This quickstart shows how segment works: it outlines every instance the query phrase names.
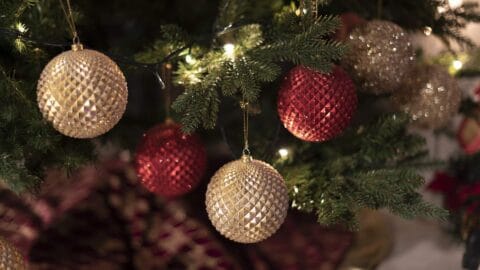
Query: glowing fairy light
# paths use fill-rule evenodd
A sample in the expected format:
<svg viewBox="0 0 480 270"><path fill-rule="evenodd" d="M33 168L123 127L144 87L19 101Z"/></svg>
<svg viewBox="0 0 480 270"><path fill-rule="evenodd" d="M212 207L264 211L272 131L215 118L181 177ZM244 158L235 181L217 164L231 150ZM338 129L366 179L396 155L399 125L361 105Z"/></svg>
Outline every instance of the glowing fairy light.
<svg viewBox="0 0 480 270"><path fill-rule="evenodd" d="M463 68L463 62L459 60L454 60L452 63L453 68L457 71Z"/></svg>
<svg viewBox="0 0 480 270"><path fill-rule="evenodd" d="M285 148L282 148L278 150L278 152L281 158L284 159L288 158L289 154L289 150Z"/></svg>
<svg viewBox="0 0 480 270"><path fill-rule="evenodd" d="M25 26L26 25L20 22L17 22L15 26L17 30L21 33L24 33L28 31L27 27Z"/></svg>
<svg viewBox="0 0 480 270"><path fill-rule="evenodd" d="M461 7L463 4L463 0L448 0L448 4L451 9L455 9Z"/></svg>
<svg viewBox="0 0 480 270"><path fill-rule="evenodd" d="M235 45L230 43L228 43L223 46L225 54L227 57L233 59L235 55Z"/></svg>
<svg viewBox="0 0 480 270"><path fill-rule="evenodd" d="M189 54L185 56L185 59L186 63L190 64L191 65L195 64L196 63L196 59L194 58Z"/></svg>
<svg viewBox="0 0 480 270"><path fill-rule="evenodd" d="M424 33L426 36L430 36L431 35L433 30L432 29L431 27L427 26L424 28Z"/></svg>

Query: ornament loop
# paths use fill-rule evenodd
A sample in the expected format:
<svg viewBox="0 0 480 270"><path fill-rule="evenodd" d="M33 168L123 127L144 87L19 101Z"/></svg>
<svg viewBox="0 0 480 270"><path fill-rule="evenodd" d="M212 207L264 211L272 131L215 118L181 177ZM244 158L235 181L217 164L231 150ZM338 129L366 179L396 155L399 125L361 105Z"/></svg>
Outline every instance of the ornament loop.
<svg viewBox="0 0 480 270"><path fill-rule="evenodd" d="M246 149L243 149L242 156L245 157L246 156L251 157L251 153L249 149L248 148L244 148Z"/></svg>
<svg viewBox="0 0 480 270"><path fill-rule="evenodd" d="M80 39L77 33L75 31L72 41L74 45L81 45L80 40Z"/></svg>

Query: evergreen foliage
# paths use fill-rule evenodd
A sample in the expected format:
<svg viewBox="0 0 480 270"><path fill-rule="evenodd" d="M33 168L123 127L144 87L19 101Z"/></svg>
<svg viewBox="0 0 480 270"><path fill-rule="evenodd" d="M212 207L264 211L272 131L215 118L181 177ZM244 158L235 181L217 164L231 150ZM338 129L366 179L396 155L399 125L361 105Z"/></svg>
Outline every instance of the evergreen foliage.
<svg viewBox="0 0 480 270"><path fill-rule="evenodd" d="M253 103L257 101L262 85L276 80L281 74L281 63L286 62L307 66L323 72L328 72L333 62L339 60L343 54L344 46L339 43L327 39L336 29L339 23L338 17L330 16L321 16L314 22L309 23L296 13L296 8L287 7L274 17L271 25L250 24L242 25L238 24L247 9L248 1L224 1L220 6L228 11L221 12L213 28L221 31L215 33L209 46L203 47L197 46L190 50L190 57L195 59L194 63L180 62L177 74L177 82L185 87L185 92L173 103L173 108L183 115L182 122L184 131L191 132L201 126L208 129L215 127L220 100L219 91L224 96L242 97L246 102ZM137 60L156 59L165 55L164 47L154 46L155 47L137 56ZM223 45L230 43L236 45L231 55L227 55L224 51ZM181 44L188 44L186 38Z"/></svg>
<svg viewBox="0 0 480 270"><path fill-rule="evenodd" d="M386 208L395 214L407 218L425 216L446 217L446 212L423 201L421 195L415 191L424 183L423 177L419 175L417 171L419 167L426 166L422 162L426 152L424 139L418 136L408 135L405 127L408 121L408 116L394 114L381 117L377 122L363 125L349 132L339 139L328 143L312 145L303 143L294 147L294 157L285 161L277 160L277 164L286 179L293 202L293 206L303 211L316 213L319 222L326 225L344 224L353 230L357 225L355 217L357 211L363 208L377 209Z"/></svg>
<svg viewBox="0 0 480 270"><path fill-rule="evenodd" d="M173 107L181 116L185 131L191 132L201 127L211 129L216 126L218 115L226 100L245 101L260 106L262 98L274 99L275 93L265 88L274 89L285 69L291 65L304 65L322 72L328 72L332 66L340 60L346 47L330 38L339 24L339 19L331 14L340 14L345 11L354 11L369 19L377 17L392 20L409 30L423 30L425 26L431 26L434 34L445 40L450 38L469 43L457 33L467 22L480 20L471 3L436 17L437 8L443 4L436 0L420 1L400 0L369 1L361 4L355 0L332 0L320 9L322 15L316 19L311 16L312 12L305 14L289 1L271 0L221 0L217 19L212 20L211 30L189 33L188 27L169 24L160 27L160 33L151 38L149 46L134 44L145 49L134 57L137 62L155 65L170 55L181 56L168 58L175 69L175 83L185 91L174 102ZM416 190L424 182L415 170L422 167L421 158L425 155L424 140L406 133L406 117L390 115L381 119L376 123L360 124L338 139L323 144L309 144L296 141L292 142L295 156L288 160L275 162L287 180L294 206L304 211L315 212L320 223L328 225L341 223L355 229L355 214L361 208L387 208L394 213L407 218L418 216L444 216L445 212L424 202ZM64 42L67 31L58 3L50 0L0 0L0 35L0 178L14 191L20 192L33 188L40 182L45 169L52 166L71 169L92 159L93 148L88 141L69 139L57 133L42 118L36 104L35 86L41 70L47 61L60 52L58 48L67 48ZM235 44L231 53L225 53L224 44ZM265 126L278 125L278 120L273 116ZM91 12L104 4L94 1L95 8L85 8ZM226 113L239 115L238 106ZM161 4L148 2L148 6L156 7ZM90 16L79 11L76 17ZM262 135L263 130L251 130ZM106 11L101 9L102 17Z"/></svg>
<svg viewBox="0 0 480 270"><path fill-rule="evenodd" d="M32 191L40 184L45 170L50 167L59 167L69 170L76 168L79 164L83 164L92 158L93 149L89 142L69 139L59 134L42 118L36 102L36 81L41 70L39 63L43 63L43 51L32 44L23 40L21 36L14 36L5 42L5 40L0 41L0 85L0 177L10 188L16 192ZM26 11L35 12L32 6L38 2L30 0L25 1L1 1L0 9L8 11L7 16L0 16L0 26L6 29L23 32L28 31L20 21L28 20L33 14Z"/></svg>

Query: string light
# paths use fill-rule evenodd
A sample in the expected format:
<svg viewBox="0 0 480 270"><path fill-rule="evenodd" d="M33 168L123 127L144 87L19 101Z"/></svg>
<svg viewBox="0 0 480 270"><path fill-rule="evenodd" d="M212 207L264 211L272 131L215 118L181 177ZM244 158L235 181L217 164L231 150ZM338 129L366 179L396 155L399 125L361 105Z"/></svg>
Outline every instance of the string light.
<svg viewBox="0 0 480 270"><path fill-rule="evenodd" d="M437 9L438 13L441 14L446 12L447 10L447 8L443 6L438 6Z"/></svg>
<svg viewBox="0 0 480 270"><path fill-rule="evenodd" d="M455 9L461 7L463 4L463 0L448 0L448 4L451 9Z"/></svg>
<svg viewBox="0 0 480 270"><path fill-rule="evenodd" d="M445 13L448 9L455 9L460 8L463 4L463 0L448 0L447 2L447 6L439 6L437 9L438 13L443 14L441 13Z"/></svg>
<svg viewBox="0 0 480 270"><path fill-rule="evenodd" d="M425 28L424 26L424 33L426 36L430 36L432 33L432 28L430 26L426 26Z"/></svg>
<svg viewBox="0 0 480 270"><path fill-rule="evenodd" d="M26 25L20 22L17 22L15 26L15 27L20 33L24 33L28 31L27 27L25 26Z"/></svg>
<svg viewBox="0 0 480 270"><path fill-rule="evenodd" d="M283 159L287 159L289 155L289 150L285 148L282 148L278 150L278 152L281 158Z"/></svg>
<svg viewBox="0 0 480 270"><path fill-rule="evenodd" d="M227 43L222 47L224 48L224 52L227 57L233 59L235 55L235 45L231 43Z"/></svg>
<svg viewBox="0 0 480 270"><path fill-rule="evenodd" d="M187 63L191 65L195 64L197 62L195 58L194 58L189 54L188 53L185 57L186 64Z"/></svg>
<svg viewBox="0 0 480 270"><path fill-rule="evenodd" d="M457 59L456 61L455 59L452 63L453 68L457 71L463 68L463 62Z"/></svg>

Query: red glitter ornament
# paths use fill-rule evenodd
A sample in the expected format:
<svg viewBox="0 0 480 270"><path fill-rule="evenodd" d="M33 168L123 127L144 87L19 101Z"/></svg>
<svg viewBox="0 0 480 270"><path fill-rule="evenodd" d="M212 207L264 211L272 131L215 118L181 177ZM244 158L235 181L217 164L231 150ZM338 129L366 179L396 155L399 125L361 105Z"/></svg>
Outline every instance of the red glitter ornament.
<svg viewBox="0 0 480 270"><path fill-rule="evenodd" d="M319 142L329 140L339 135L349 124L357 107L357 97L355 87L351 79L345 71L339 67L335 67L330 74L323 74L302 66L297 66L289 72L280 89L278 101L278 110L279 116L285 127L295 136L303 140L313 142Z"/></svg>
<svg viewBox="0 0 480 270"><path fill-rule="evenodd" d="M206 167L206 151L200 139L197 135L187 135L182 132L180 125L168 121L167 123L158 125L149 130L143 137L137 149L135 160L135 166L139 180L147 189L154 193L168 197L173 197L185 194L197 186L204 174Z"/></svg>

